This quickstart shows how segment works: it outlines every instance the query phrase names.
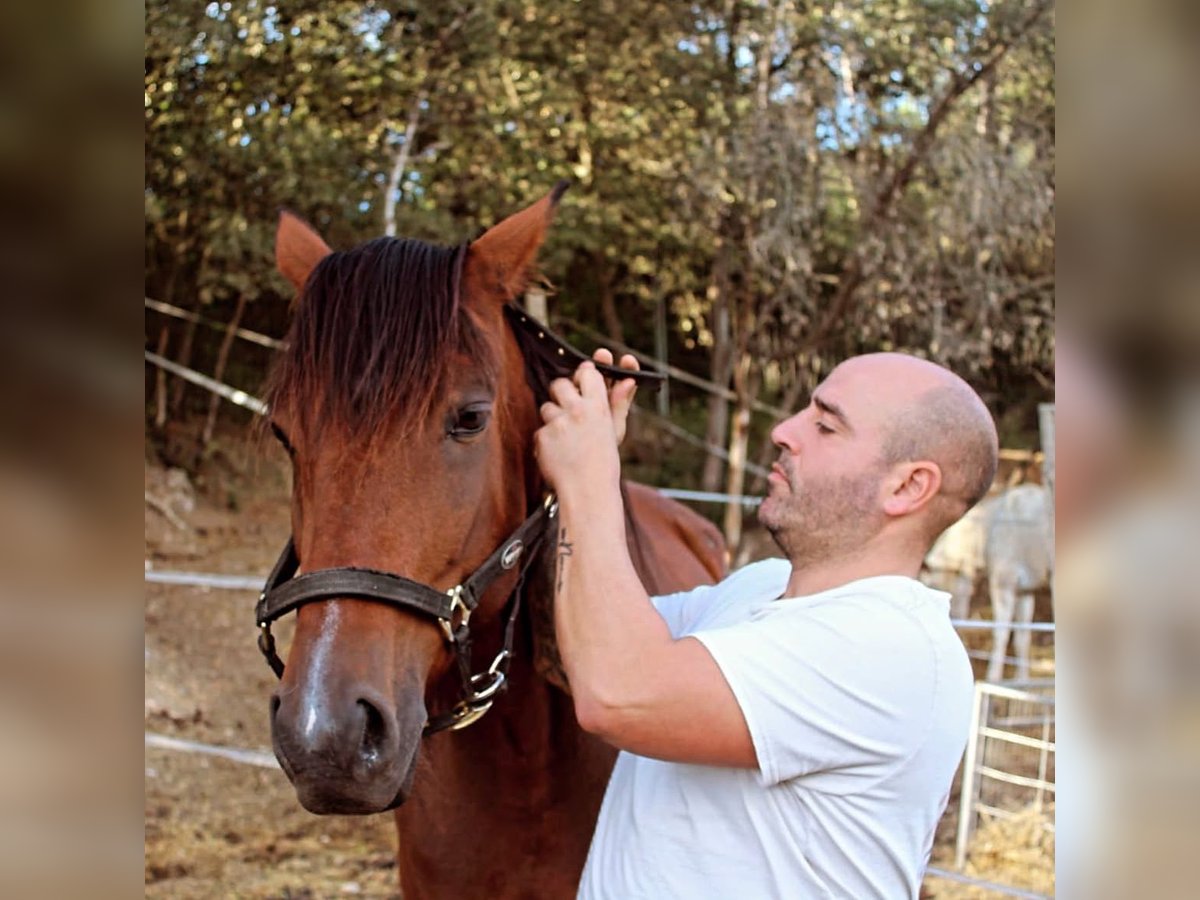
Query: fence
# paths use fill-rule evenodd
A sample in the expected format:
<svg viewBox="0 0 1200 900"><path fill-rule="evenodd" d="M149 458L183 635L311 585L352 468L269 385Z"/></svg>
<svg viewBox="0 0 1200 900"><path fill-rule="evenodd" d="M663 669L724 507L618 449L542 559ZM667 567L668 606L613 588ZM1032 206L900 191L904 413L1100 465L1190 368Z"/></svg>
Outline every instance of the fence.
<svg viewBox="0 0 1200 900"><path fill-rule="evenodd" d="M976 823L982 818L1003 818L1017 815L1019 809L1043 810L1054 793L1054 702L1052 681L1021 684L977 683L971 732L963 767L955 850L956 868L963 869ZM145 361L258 415L266 414L266 405L257 397L147 350ZM274 757L267 751L212 745L146 732L146 746L169 751L211 755L250 765L275 769ZM146 570L145 582L233 590L260 590L265 577ZM1001 895L1041 900L1045 895L932 866L927 871L928 877L972 885ZM756 506L763 498L678 489L660 488L663 495L689 501ZM637 414L677 437L727 461L728 453L647 410L638 408ZM169 316L215 328L229 329L228 325L146 298L146 307ZM673 376L725 397L729 391L633 351L644 362L668 369ZM233 327L234 336L274 350L284 345L280 341L250 330ZM997 623L974 620L951 620L955 627L963 632L995 629ZM1013 630L1054 633L1054 623L1011 624ZM1050 407L1049 480L1053 490L1053 413ZM1034 453L1004 450L1002 457L1034 460ZM777 416L784 412L758 403L756 408ZM750 463L745 468L756 474L767 474ZM1048 418L1043 410L1043 429Z"/></svg>
<svg viewBox="0 0 1200 900"><path fill-rule="evenodd" d="M1049 680L996 684L982 681L976 684L971 729L964 761L956 845L956 864L960 869L965 864L969 841L979 818L1012 819L1029 811L1040 814L1046 810L1048 796L1054 795L1055 715L1054 681ZM1054 825L1047 823L1045 827L1052 830Z"/></svg>

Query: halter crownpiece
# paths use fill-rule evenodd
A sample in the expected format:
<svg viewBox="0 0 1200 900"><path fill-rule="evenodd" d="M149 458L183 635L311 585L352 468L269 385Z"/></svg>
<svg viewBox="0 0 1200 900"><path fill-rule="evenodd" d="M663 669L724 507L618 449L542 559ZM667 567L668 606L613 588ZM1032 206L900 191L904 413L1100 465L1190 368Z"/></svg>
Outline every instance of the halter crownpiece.
<svg viewBox="0 0 1200 900"><path fill-rule="evenodd" d="M580 363L590 360L601 374L616 380L631 379L652 392L656 391L666 379L665 374L652 370L631 370L597 362L571 345L555 334L545 325L514 304L504 306L504 311L528 362L527 371L532 376L534 358L550 372L537 372L549 383L551 373L556 377L571 377ZM534 385L539 402L544 398L539 394L538 386Z"/></svg>

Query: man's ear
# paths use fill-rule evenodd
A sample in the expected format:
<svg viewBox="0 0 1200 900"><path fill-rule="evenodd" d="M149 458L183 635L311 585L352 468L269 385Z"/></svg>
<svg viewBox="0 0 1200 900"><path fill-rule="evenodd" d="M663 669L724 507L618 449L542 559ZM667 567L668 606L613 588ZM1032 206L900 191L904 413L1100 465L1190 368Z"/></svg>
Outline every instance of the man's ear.
<svg viewBox="0 0 1200 900"><path fill-rule="evenodd" d="M521 293L529 282L538 252L555 213L559 200L569 186L569 181L560 181L550 193L534 204L510 216L491 228L470 245L466 265L466 276L476 287L502 302L506 302Z"/></svg>
<svg viewBox="0 0 1200 900"><path fill-rule="evenodd" d="M929 460L922 460L903 463L895 466L885 482L886 494L884 500L884 510L887 515L897 517L912 514L924 508L941 491L942 475L939 464Z"/></svg>
<svg viewBox="0 0 1200 900"><path fill-rule="evenodd" d="M276 262L279 270L296 289L298 295L302 291L310 274L320 260L331 252L330 248L312 227L290 211L282 210L278 222L275 246Z"/></svg>

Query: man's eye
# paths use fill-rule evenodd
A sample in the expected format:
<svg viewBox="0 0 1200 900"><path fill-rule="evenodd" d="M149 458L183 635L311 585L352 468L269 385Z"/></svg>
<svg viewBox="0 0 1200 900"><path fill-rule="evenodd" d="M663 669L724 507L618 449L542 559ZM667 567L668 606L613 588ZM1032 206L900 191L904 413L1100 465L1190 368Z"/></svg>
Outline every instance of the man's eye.
<svg viewBox="0 0 1200 900"><path fill-rule="evenodd" d="M819 421L816 424L816 426L818 431L823 434L834 434L834 429Z"/></svg>
<svg viewBox="0 0 1200 900"><path fill-rule="evenodd" d="M477 435L484 431L490 419L491 411L490 404L470 404L458 410L448 431L450 436L459 439L465 438Z"/></svg>

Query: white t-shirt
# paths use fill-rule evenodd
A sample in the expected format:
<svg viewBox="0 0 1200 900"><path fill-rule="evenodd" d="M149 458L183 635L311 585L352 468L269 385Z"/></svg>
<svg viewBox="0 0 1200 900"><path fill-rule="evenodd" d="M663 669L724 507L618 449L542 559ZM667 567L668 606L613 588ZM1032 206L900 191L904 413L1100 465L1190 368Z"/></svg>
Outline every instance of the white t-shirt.
<svg viewBox="0 0 1200 900"><path fill-rule="evenodd" d="M744 568L720 584L653 600L676 638L691 636L704 644L719 665L746 718L759 763L759 770L671 763L621 752L607 790L579 890L582 900L668 900L672 898L854 898L916 898L934 836L969 729L973 679L968 657L948 618L948 596L902 576L871 577L811 596L780 599L791 570L786 560L768 560Z"/></svg>

